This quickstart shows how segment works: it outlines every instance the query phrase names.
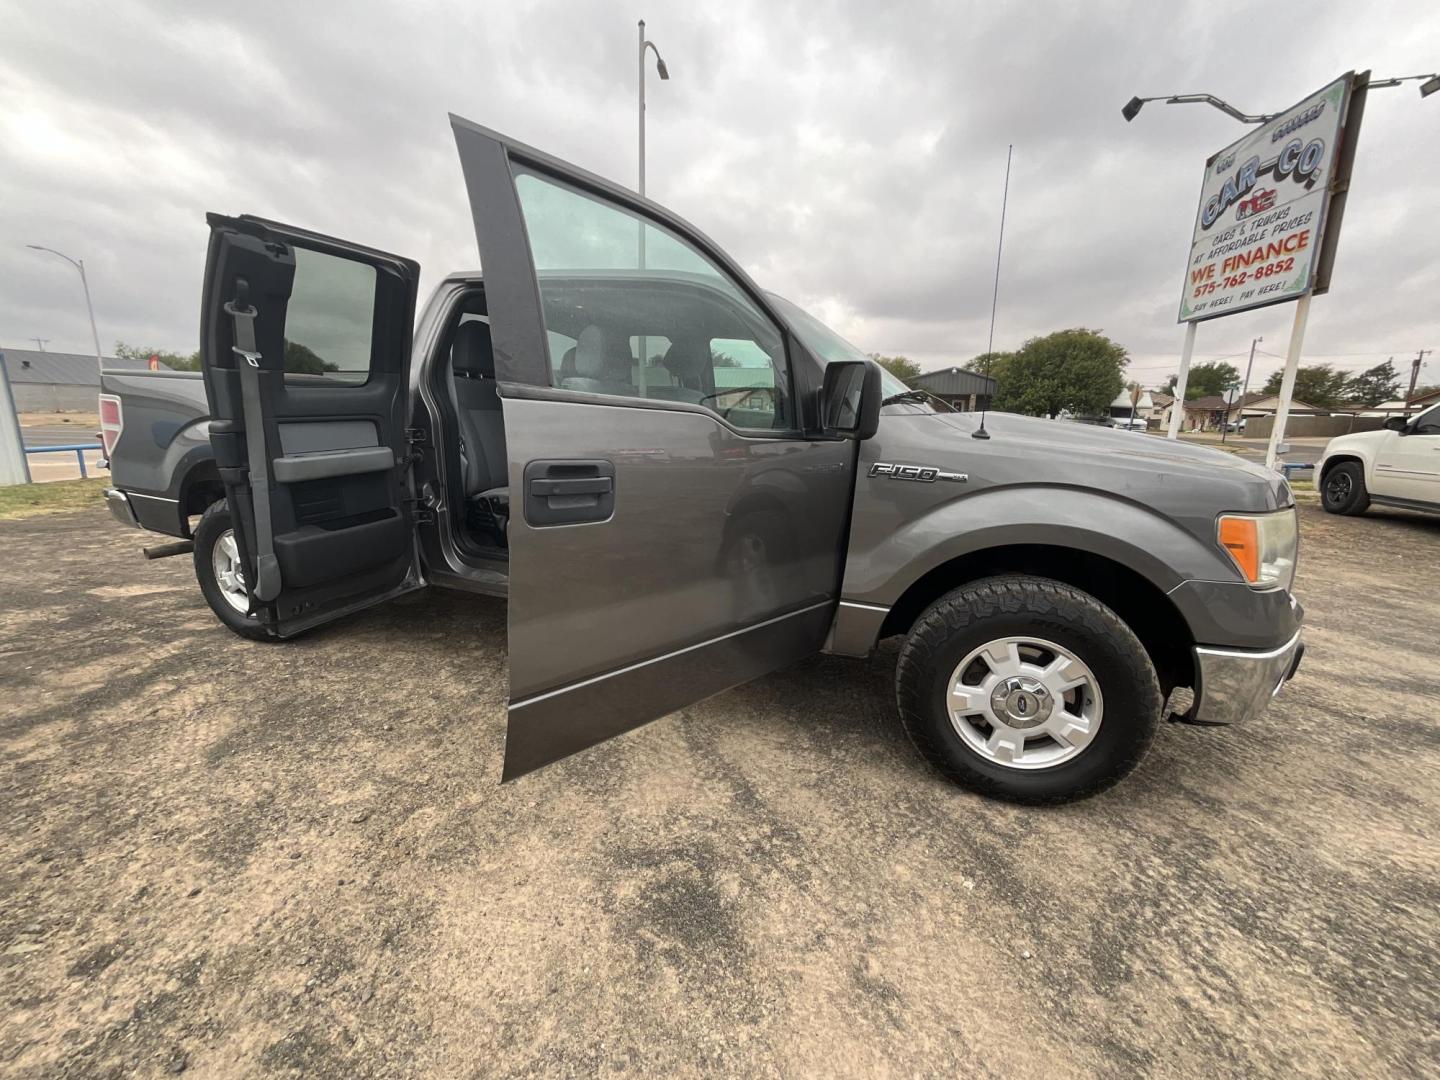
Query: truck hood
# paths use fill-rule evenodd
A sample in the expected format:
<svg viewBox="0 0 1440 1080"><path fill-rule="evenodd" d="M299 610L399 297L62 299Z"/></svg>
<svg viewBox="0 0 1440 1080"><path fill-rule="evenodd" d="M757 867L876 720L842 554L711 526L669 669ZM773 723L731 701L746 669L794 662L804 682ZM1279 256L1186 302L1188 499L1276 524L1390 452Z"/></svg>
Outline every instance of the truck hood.
<svg viewBox="0 0 1440 1080"><path fill-rule="evenodd" d="M1037 471L1066 477L1073 483L1122 490L1130 489L1138 475L1147 475L1154 484L1168 481L1205 490L1217 484L1266 492L1268 508L1290 505L1294 499L1282 475L1234 454L1141 433L1006 413L988 413L984 424L992 439L984 442L967 438L980 426L977 413L930 414L968 441L962 451L978 446L1004 457L1018 456L1034 459ZM1238 505L1214 509L1243 509Z"/></svg>
<svg viewBox="0 0 1440 1080"><path fill-rule="evenodd" d="M1323 453L1324 457L1328 458L1339 452L1373 450L1396 434L1384 429L1360 432L1334 437L1327 443Z"/></svg>

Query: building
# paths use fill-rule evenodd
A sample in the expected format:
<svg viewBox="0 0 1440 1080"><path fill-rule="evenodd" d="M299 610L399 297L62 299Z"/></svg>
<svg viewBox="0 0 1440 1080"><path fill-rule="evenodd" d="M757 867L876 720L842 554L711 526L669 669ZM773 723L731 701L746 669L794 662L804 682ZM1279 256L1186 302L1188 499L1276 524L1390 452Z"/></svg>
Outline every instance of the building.
<svg viewBox="0 0 1440 1080"><path fill-rule="evenodd" d="M96 412L99 389L99 375L95 356L24 349L0 348L0 352L11 387L17 410L21 412ZM104 357L105 368L144 370L149 365L144 361Z"/></svg>
<svg viewBox="0 0 1440 1080"><path fill-rule="evenodd" d="M1252 417L1273 416L1279 411L1279 396L1258 392L1246 394L1230 403L1222 397L1215 395L1185 401L1184 406L1185 412L1184 429L1192 431L1220 430L1224 422L1236 423ZM1292 399L1289 415L1326 415L1330 410L1313 406L1298 399Z"/></svg>
<svg viewBox="0 0 1440 1080"><path fill-rule="evenodd" d="M961 411L973 411L989 408L995 392L996 382L993 378L956 367L921 374L911 381L915 388L924 389L946 401Z"/></svg>
<svg viewBox="0 0 1440 1080"><path fill-rule="evenodd" d="M1134 418L1148 423L1156 413L1155 402L1151 392L1142 389L1137 400L1132 402L1131 390L1127 388L1121 391L1110 405L1109 416L1113 419L1127 419Z"/></svg>
<svg viewBox="0 0 1440 1080"><path fill-rule="evenodd" d="M1360 409L1358 415L1373 416L1407 415L1440 403L1440 390L1432 390L1407 399L1396 399Z"/></svg>

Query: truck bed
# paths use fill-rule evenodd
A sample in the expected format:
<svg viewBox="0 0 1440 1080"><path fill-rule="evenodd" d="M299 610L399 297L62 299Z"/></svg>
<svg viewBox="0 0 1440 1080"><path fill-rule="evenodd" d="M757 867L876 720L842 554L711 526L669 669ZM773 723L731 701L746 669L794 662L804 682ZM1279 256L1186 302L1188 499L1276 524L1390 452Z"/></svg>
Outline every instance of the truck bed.
<svg viewBox="0 0 1440 1080"><path fill-rule="evenodd" d="M114 486L127 494L138 521L148 529L179 536L189 536L188 518L201 511L220 489L208 437L208 407L203 379L199 372L110 370L101 372L101 394L118 397L121 407L121 430L109 457Z"/></svg>

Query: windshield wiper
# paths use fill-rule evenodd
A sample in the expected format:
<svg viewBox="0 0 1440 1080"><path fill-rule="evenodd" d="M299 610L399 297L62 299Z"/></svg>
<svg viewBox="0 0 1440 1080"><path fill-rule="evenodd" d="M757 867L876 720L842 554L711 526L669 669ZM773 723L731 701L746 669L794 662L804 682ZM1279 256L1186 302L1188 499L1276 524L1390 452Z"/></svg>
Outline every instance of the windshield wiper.
<svg viewBox="0 0 1440 1080"><path fill-rule="evenodd" d="M888 405L894 403L909 402L926 403L932 398L928 391L921 389L913 389L892 395L883 399L881 405Z"/></svg>

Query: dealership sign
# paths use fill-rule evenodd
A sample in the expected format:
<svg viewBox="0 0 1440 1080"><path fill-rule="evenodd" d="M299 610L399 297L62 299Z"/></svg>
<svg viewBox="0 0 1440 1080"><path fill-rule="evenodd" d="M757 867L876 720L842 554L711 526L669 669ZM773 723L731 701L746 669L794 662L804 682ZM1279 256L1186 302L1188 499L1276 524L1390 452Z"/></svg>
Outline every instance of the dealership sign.
<svg viewBox="0 0 1440 1080"><path fill-rule="evenodd" d="M1269 121L1207 161L1178 320L1192 322L1298 298L1314 290L1322 261L1322 239L1337 178L1337 169L1349 166L1339 159L1353 76L1346 75Z"/></svg>

